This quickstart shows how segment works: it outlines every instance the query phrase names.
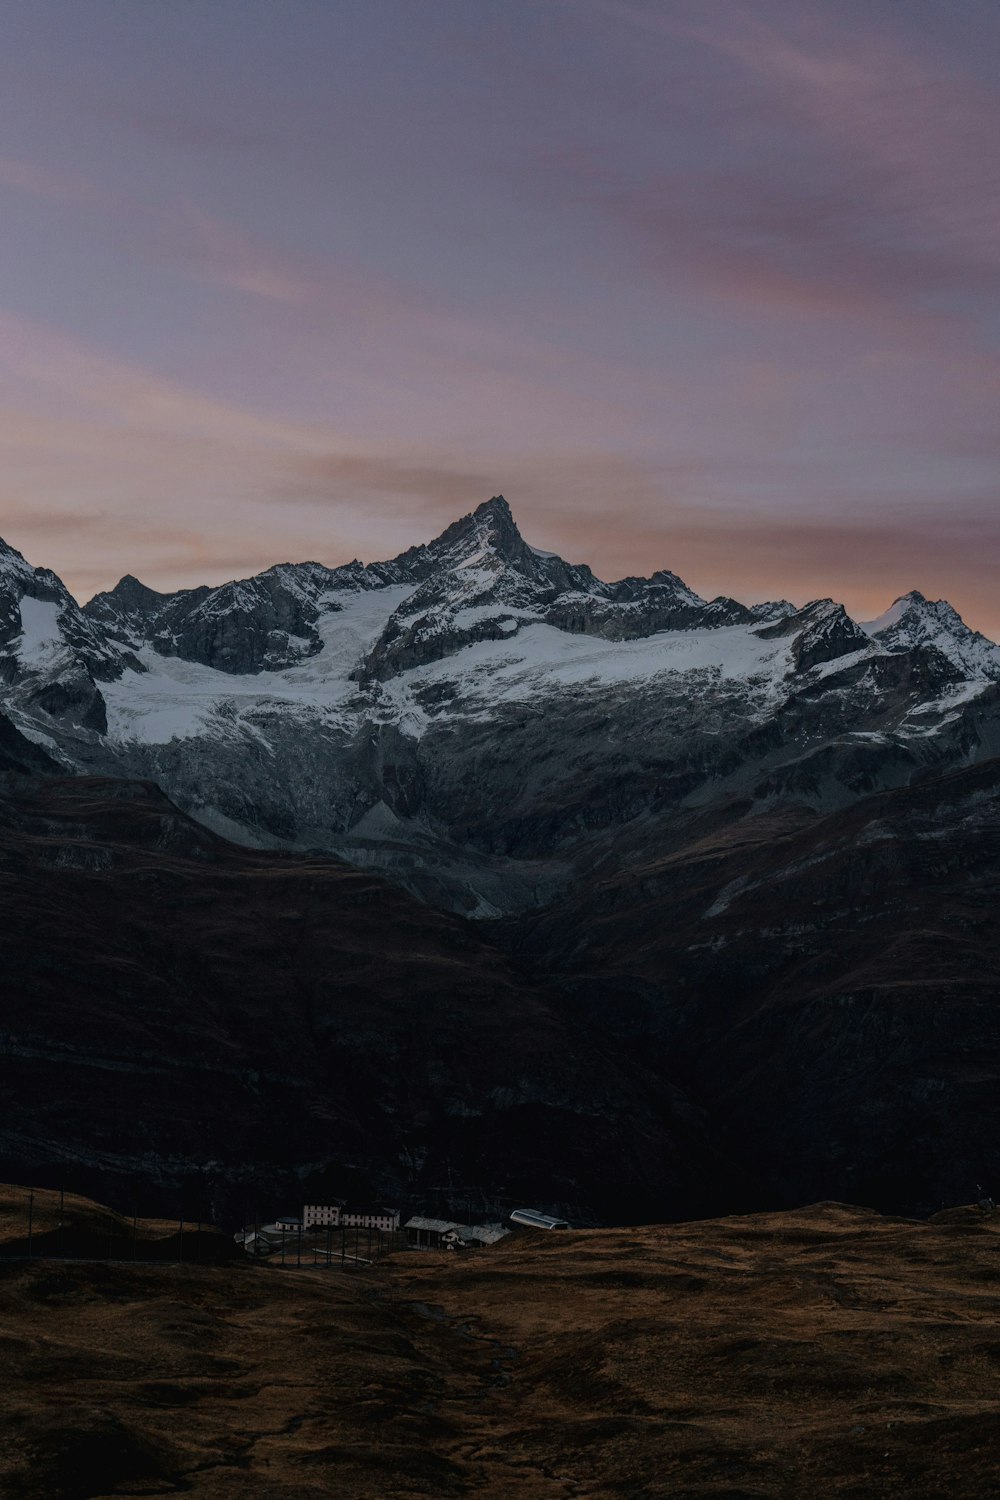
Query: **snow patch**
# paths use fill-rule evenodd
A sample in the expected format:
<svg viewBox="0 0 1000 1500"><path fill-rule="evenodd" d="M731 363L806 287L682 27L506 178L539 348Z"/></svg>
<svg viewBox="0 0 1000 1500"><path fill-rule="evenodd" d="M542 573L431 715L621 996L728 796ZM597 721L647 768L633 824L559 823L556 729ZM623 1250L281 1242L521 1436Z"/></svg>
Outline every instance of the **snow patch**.
<svg viewBox="0 0 1000 1500"><path fill-rule="evenodd" d="M746 627L732 626L711 629L667 632L630 641L613 641L566 632L540 622L528 622L513 641L478 641L443 660L407 670L397 679L410 687L449 681L468 694L482 688L493 702L528 700L541 689L560 690L585 684L605 685L634 682L667 674L709 673L719 678L773 683L783 678L791 661L788 640L762 641Z"/></svg>
<svg viewBox="0 0 1000 1500"><path fill-rule="evenodd" d="M37 671L52 667L54 657L66 650L59 626L59 618L63 607L56 601L40 600L25 594L19 602L22 632L17 649L23 664Z"/></svg>
<svg viewBox="0 0 1000 1500"><path fill-rule="evenodd" d="M101 685L108 711L108 735L113 740L161 744L206 734L252 734L268 746L266 735L260 728L260 719L275 711L312 712L347 725L350 717L348 705L360 690L350 674L379 637L389 617L414 590L414 585L394 585L375 591L338 591L338 608L320 617L317 627L324 649L284 669L237 676L176 657L160 656L148 646L137 653L147 671L126 670L118 681Z"/></svg>
<svg viewBox="0 0 1000 1500"><path fill-rule="evenodd" d="M913 602L913 595L904 595L897 599L884 614L873 620L865 622L861 621L857 622L860 629L870 636L891 628L898 624Z"/></svg>

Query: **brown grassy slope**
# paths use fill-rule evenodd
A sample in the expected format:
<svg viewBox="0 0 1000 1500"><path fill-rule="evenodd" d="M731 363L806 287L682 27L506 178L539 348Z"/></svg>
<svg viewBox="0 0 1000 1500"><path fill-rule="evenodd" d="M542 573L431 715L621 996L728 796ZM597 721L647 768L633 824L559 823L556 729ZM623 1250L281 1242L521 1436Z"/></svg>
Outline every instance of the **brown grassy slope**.
<svg viewBox="0 0 1000 1500"><path fill-rule="evenodd" d="M0 1258L24 1255L110 1259L196 1259L217 1261L236 1259L239 1253L231 1238L211 1225L180 1224L178 1220L151 1218L132 1219L80 1195L35 1188L0 1184Z"/></svg>
<svg viewBox="0 0 1000 1500"><path fill-rule="evenodd" d="M996 1497L1000 1467L999 1224L969 1211L929 1226L829 1204L792 1213L665 1227L524 1236L493 1250L460 1257L408 1253L378 1273L281 1272L272 1268L0 1263L0 1387L6 1439L0 1447L0 1495L6 1500L57 1500L178 1493L206 1499L349 1496L356 1500L433 1496L575 1500L605 1496L722 1497Z"/></svg>
<svg viewBox="0 0 1000 1500"><path fill-rule="evenodd" d="M835 1203L799 1211L665 1227L534 1235L453 1266L408 1259L397 1269L395 1295L422 1296L471 1327L519 1350L509 1387L492 1401L490 1423L475 1451L515 1470L561 1476L565 1495L762 1497L995 1496L1000 1490L1000 1222L969 1210L937 1225L890 1219Z"/></svg>

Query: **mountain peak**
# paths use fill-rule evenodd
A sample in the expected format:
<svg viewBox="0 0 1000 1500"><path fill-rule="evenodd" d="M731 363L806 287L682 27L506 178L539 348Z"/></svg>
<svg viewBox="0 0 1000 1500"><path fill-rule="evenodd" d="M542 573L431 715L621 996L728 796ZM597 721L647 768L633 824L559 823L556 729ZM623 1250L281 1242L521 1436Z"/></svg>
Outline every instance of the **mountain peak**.
<svg viewBox="0 0 1000 1500"><path fill-rule="evenodd" d="M118 582L110 592L111 596L124 600L141 599L149 602L162 600L170 596L155 590L144 584L132 574L126 574Z"/></svg>
<svg viewBox="0 0 1000 1500"><path fill-rule="evenodd" d="M512 512L508 503L501 493L483 502L472 513L476 518L485 516L494 517L510 524L515 524Z"/></svg>
<svg viewBox="0 0 1000 1500"><path fill-rule="evenodd" d="M978 632L971 629L947 600L928 600L919 590L912 590L897 598L882 616L862 624L861 629L881 646L891 651L902 651L931 646L937 649L966 675L975 679L985 677L996 681L1000 676L1000 647Z"/></svg>
<svg viewBox="0 0 1000 1500"><path fill-rule="evenodd" d="M494 550L513 561L521 561L531 553L520 532L510 507L503 495L496 495L479 505L469 516L456 523L460 529L471 520L471 529L477 537L482 535L485 527L487 544Z"/></svg>
<svg viewBox="0 0 1000 1500"><path fill-rule="evenodd" d="M0 538L0 573L8 575L16 575L24 579L33 576L36 570L27 561L21 553Z"/></svg>
<svg viewBox="0 0 1000 1500"><path fill-rule="evenodd" d="M887 611L876 619L861 623L861 628L869 635L885 640L901 628L912 630L926 627L931 621L936 630L945 629L956 634L973 634L951 604L945 600L930 600L918 590L914 589L897 597Z"/></svg>

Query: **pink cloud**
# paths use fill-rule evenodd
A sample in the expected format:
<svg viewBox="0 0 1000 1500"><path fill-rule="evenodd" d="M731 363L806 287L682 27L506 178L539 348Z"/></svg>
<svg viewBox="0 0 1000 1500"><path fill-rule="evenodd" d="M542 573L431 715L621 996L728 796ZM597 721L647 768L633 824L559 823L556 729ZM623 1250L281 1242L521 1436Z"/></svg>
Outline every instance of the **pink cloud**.
<svg viewBox="0 0 1000 1500"><path fill-rule="evenodd" d="M669 170L635 160L622 163L576 148L538 166L543 186L586 199L632 239L646 263L675 294L687 285L742 311L879 325L889 332L925 338L944 323L964 320L969 298L995 295L1000 286L1000 196L995 143L1000 137L1000 97L947 58L920 54L911 36L871 20L855 30L829 9L781 6L746 5L732 0L657 8L614 0L588 0L593 13L662 43L665 63L691 40L735 67L730 99L717 81L692 121L685 118L699 96L693 87L672 114L668 95L660 108L665 135L691 131L692 159Z"/></svg>
<svg viewBox="0 0 1000 1500"><path fill-rule="evenodd" d="M90 208L107 208L113 201L113 196L81 174L68 173L7 157L0 157L0 187L50 202Z"/></svg>

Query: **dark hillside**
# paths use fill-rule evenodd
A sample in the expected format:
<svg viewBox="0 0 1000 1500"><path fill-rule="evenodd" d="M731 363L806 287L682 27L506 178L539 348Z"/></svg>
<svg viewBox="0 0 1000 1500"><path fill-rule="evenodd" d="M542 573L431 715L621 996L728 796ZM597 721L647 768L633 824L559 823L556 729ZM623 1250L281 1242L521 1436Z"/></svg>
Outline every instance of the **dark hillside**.
<svg viewBox="0 0 1000 1500"><path fill-rule="evenodd" d="M0 969L2 973L0 1167L13 1177L108 1194L130 1212L135 1191L146 1210L232 1218L299 1204L304 1191L461 1205L482 1214L515 1197L560 1206L578 1219L628 1217L638 1208L692 1212L718 1205L725 1172L707 1147L704 1123L685 1097L575 1020L472 925L424 906L388 882L326 858L238 849L183 815L152 784L81 778L44 780L0 800Z"/></svg>
<svg viewBox="0 0 1000 1500"><path fill-rule="evenodd" d="M527 944L541 965L576 976L571 986L587 1017L644 1055L651 1066L668 1065L695 1084L719 1133L737 1140L784 1204L816 1194L859 1201L886 1210L928 1212L975 1191L976 1182L997 1185L1000 1104L1000 761L991 761L907 788L877 794L827 817L788 807L747 817L713 815L678 823L668 847L621 841L608 876L598 876L535 921Z"/></svg>

